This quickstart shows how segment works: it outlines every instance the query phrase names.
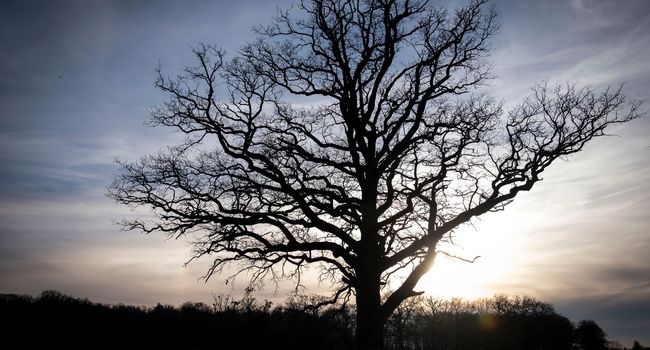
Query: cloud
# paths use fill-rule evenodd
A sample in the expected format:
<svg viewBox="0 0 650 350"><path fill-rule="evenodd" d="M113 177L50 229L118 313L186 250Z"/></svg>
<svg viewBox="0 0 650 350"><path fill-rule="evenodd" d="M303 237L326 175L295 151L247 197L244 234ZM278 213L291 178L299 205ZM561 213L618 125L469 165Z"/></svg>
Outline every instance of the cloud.
<svg viewBox="0 0 650 350"><path fill-rule="evenodd" d="M642 87L650 85L650 68L645 61L650 53L650 20L645 15L650 9L648 1L627 1L623 7L617 1L545 1L532 4L502 0L496 2L498 11L504 15L500 17L502 30L495 40L494 60L496 74L495 89L498 95L508 100L519 100L528 94L528 88L533 82L548 80L552 83L575 81L585 84L605 85L626 82L630 96L643 99L648 95Z"/></svg>
<svg viewBox="0 0 650 350"><path fill-rule="evenodd" d="M650 300L647 293L643 294L640 293L632 296L616 298L586 297L564 300L554 303L557 310L573 320L593 319L601 326L608 335L609 340L618 340L630 346L635 339L644 344L650 343L650 337L647 332L650 327Z"/></svg>

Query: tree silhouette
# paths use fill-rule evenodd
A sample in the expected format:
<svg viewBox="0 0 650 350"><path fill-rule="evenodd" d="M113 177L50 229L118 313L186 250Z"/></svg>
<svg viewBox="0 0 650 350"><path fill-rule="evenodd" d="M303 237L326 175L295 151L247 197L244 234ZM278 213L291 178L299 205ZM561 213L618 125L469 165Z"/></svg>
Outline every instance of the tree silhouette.
<svg viewBox="0 0 650 350"><path fill-rule="evenodd" d="M605 333L595 321L591 320L581 320L575 330L574 341L577 349L584 350L607 350L607 341Z"/></svg>
<svg viewBox="0 0 650 350"><path fill-rule="evenodd" d="M194 51L198 64L174 79L160 73L156 85L169 96L167 102L152 111L152 124L174 127L187 135L184 143L135 162L122 162L122 170L109 189L109 195L120 203L149 208L155 215L123 222L126 228L149 232L160 231L176 237L188 235L195 241L193 258L209 255L214 259L206 278L233 263L252 275L252 283L267 278L299 278L307 265L318 266L322 278L333 281L334 294L329 302L354 295L356 302L356 333L358 349L381 349L384 322L405 299L419 294L413 287L434 262L438 244L448 238L458 227L487 212L503 209L519 192L531 190L543 171L557 159L578 152L593 138L605 134L606 127L636 118L638 104L628 103L619 88L598 90L569 84L555 88L537 84L528 100L508 111L480 89L491 77L487 61L488 41L496 32L495 16L484 0L476 0L451 12L422 0L303 0L298 6L300 13L279 12L272 25L256 28L260 39L243 47L232 60L217 48L203 44Z"/></svg>

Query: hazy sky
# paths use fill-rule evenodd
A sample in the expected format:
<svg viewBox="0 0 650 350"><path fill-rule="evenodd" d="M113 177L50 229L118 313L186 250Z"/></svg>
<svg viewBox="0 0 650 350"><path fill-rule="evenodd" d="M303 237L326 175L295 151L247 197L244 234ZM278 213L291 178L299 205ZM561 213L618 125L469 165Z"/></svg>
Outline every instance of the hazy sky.
<svg viewBox="0 0 650 350"><path fill-rule="evenodd" d="M0 2L0 240L0 292L36 294L47 288L98 301L141 304L178 303L191 299L210 302L212 292L229 292L217 275L206 284L197 280L205 271L206 261L182 267L190 252L184 241L167 241L162 235L121 232L111 221L134 214L103 196L116 170L114 159L136 159L179 139L172 130L146 127L147 109L163 101L163 95L153 88L154 70L159 62L170 75L192 62L190 48L200 42L215 43L233 53L252 36L250 26L268 21L276 6L287 7L293 1L4 1ZM483 256L473 265L440 258L433 272L419 286L433 295L479 297L501 292L529 295L553 303L558 311L574 320L595 319L612 338L629 344L633 337L650 345L650 164L650 118L644 118L613 130L620 136L598 139L581 153L553 166L531 192L523 194L504 212L489 215L459 234L457 253L470 257ZM502 29L492 43L494 69L493 94L511 105L525 97L536 81L572 81L599 86L624 82L628 97L647 100L650 87L650 1L642 0L496 0L495 4ZM284 294L270 286L258 296L283 300ZM245 284L243 280L235 286L235 293Z"/></svg>

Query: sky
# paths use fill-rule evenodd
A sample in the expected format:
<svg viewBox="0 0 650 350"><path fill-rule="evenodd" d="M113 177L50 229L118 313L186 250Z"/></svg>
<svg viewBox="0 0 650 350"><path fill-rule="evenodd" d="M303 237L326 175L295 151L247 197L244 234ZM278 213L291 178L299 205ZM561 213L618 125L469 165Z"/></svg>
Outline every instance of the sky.
<svg viewBox="0 0 650 350"><path fill-rule="evenodd" d="M159 64L172 75L192 61L191 48L201 42L214 43L234 54L240 46L254 37L249 28L267 22L276 7L287 8L293 1L79 1L6 1L0 2L0 190L0 293L39 294L42 290L51 289L101 302L152 305L158 302L176 304L189 300L210 302L213 293L239 293L245 280L226 286L220 276L201 282L208 260L184 266L191 253L186 241L166 239L163 235L122 232L114 221L137 214L116 204L104 195L118 168L114 159L136 160L180 139L172 130L145 126L149 109L163 101L164 95L153 87L155 69ZM518 197L504 212L492 213L459 232L453 252L467 257L482 256L473 265L440 257L432 271L417 287L439 296L488 297L497 293L528 295L553 304L557 311L574 320L595 319L611 338L630 345L633 338L650 345L650 213L650 118L646 117L611 130L616 136L597 139L580 153L553 165L533 190ZM541 81L556 83L572 81L597 87L625 83L625 92L631 99L648 100L650 81L650 0L495 0L501 30L492 41L493 79L490 92L511 107L530 93L530 87ZM277 290L271 285L255 294L259 297L283 301L287 286L282 284ZM311 284L308 292L322 292L328 287ZM448 1L452 7L464 1Z"/></svg>

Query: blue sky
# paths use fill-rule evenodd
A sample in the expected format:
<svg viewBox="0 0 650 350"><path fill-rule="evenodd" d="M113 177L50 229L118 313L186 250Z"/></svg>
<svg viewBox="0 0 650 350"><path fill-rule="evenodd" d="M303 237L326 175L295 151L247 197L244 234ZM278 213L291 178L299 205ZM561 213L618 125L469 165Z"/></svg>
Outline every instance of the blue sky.
<svg viewBox="0 0 650 350"><path fill-rule="evenodd" d="M112 221L135 213L115 205L104 193L117 169L114 159L136 159L178 140L179 135L168 129L146 127L147 109L161 102L164 96L153 88L154 71L159 62L170 75L192 62L190 48L200 42L215 43L233 53L252 36L250 26L268 21L276 6L287 7L293 1L76 1L2 1L0 11L0 153L0 292L36 294L48 288L99 301L142 304L179 303L189 299L210 301L212 292L229 292L232 287L223 285L218 275L206 283L197 280L205 271L207 260L182 267L190 252L184 241L166 240L164 236L121 231ZM581 153L553 166L534 190L521 196L504 212L488 215L458 238L461 246L452 249L469 256L483 256L473 265L441 259L421 288L438 295L460 291L471 296L488 296L498 292L526 294L553 303L560 312L575 320L593 318L614 338L629 343L633 337L650 344L650 196L650 118L646 117L613 130L619 136L597 139ZM492 42L495 79L490 91L509 106L526 97L535 81L572 81L600 86L625 82L625 91L631 98L647 100L650 82L650 2L643 0L568 0L534 1L494 0L502 29ZM272 286L258 295L282 301L282 285L277 294ZM435 281L450 279L457 288L443 291ZM326 288L312 285L312 292ZM463 1L450 1L451 7Z"/></svg>

